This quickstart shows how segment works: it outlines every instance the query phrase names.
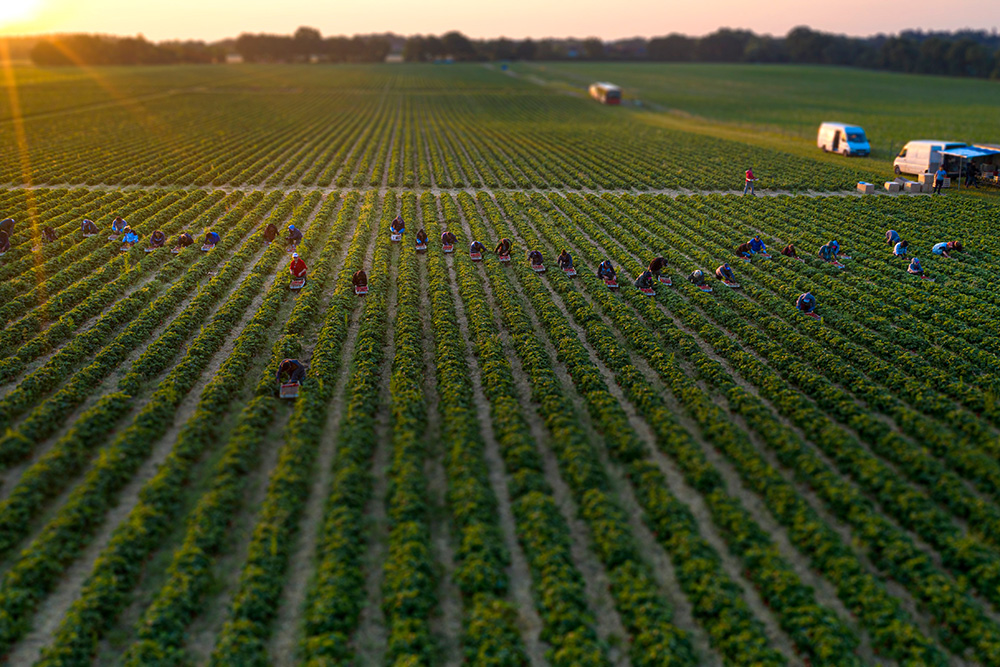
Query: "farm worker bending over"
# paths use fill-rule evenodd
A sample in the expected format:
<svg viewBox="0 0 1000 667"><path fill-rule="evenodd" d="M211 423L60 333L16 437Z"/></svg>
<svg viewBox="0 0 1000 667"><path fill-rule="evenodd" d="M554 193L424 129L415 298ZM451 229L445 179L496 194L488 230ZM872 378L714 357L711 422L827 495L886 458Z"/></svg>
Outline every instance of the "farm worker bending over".
<svg viewBox="0 0 1000 667"><path fill-rule="evenodd" d="M82 233L87 234L97 234L99 231L94 222L88 219L84 219L81 225L81 229Z"/></svg>
<svg viewBox="0 0 1000 667"><path fill-rule="evenodd" d="M834 255L834 259L837 259L839 254L839 248L840 248L839 244L836 240L832 240L827 243L829 244L833 250Z"/></svg>
<svg viewBox="0 0 1000 667"><path fill-rule="evenodd" d="M49 243L57 240L56 232L52 227L48 226L43 229L42 234L42 241L45 243Z"/></svg>
<svg viewBox="0 0 1000 667"><path fill-rule="evenodd" d="M557 259L558 264L562 269L566 269L573 268L573 261L571 256L567 250L563 249Z"/></svg>
<svg viewBox="0 0 1000 667"><path fill-rule="evenodd" d="M139 238L131 229L129 226L126 226L124 230L124 235L122 239L122 243L126 245L131 246L138 242Z"/></svg>
<svg viewBox="0 0 1000 667"><path fill-rule="evenodd" d="M543 257L541 252L537 250L533 250L528 253L528 258L531 265L541 265L543 262Z"/></svg>
<svg viewBox="0 0 1000 667"><path fill-rule="evenodd" d="M750 242L746 242L736 247L735 251L738 257L742 257L748 259L754 254L751 248Z"/></svg>
<svg viewBox="0 0 1000 667"><path fill-rule="evenodd" d="M159 248L163 246L166 240L165 234L161 230L157 230L152 233L150 243L150 247Z"/></svg>
<svg viewBox="0 0 1000 667"><path fill-rule="evenodd" d="M368 282L367 275L363 269L360 269L354 273L352 277L352 282L355 287L367 286Z"/></svg>
<svg viewBox="0 0 1000 667"><path fill-rule="evenodd" d="M907 269L908 273L915 275L923 275L924 271L920 263L919 258L913 257Z"/></svg>
<svg viewBox="0 0 1000 667"><path fill-rule="evenodd" d="M597 273L599 277L605 280L616 280L616 272L610 260L605 260L599 265Z"/></svg>
<svg viewBox="0 0 1000 667"><path fill-rule="evenodd" d="M706 284L704 272L699 269L694 271L688 276L688 280L693 284L697 286L701 286Z"/></svg>
<svg viewBox="0 0 1000 667"><path fill-rule="evenodd" d="M486 247L482 243L478 241L473 241L470 246L470 253L478 253L482 254L486 251Z"/></svg>
<svg viewBox="0 0 1000 667"><path fill-rule="evenodd" d="M441 240L443 245L454 245L458 239L453 232L449 231L444 231L441 236Z"/></svg>
<svg viewBox="0 0 1000 667"><path fill-rule="evenodd" d="M666 266L666 261L664 257L656 257L649 263L648 269L651 273L653 275L654 279L658 279L660 273Z"/></svg>
<svg viewBox="0 0 1000 667"><path fill-rule="evenodd" d="M766 247L758 235L756 235L749 241L750 249L753 253L764 254L766 253Z"/></svg>
<svg viewBox="0 0 1000 667"><path fill-rule="evenodd" d="M730 266L726 263L718 267L715 272L717 278L725 282L735 282L735 276Z"/></svg>
<svg viewBox="0 0 1000 667"><path fill-rule="evenodd" d="M14 218L8 218L0 222L0 231L5 232L8 236L12 235L15 224Z"/></svg>
<svg viewBox="0 0 1000 667"><path fill-rule="evenodd" d="M178 247L185 247L190 246L193 242L192 237L187 232L183 232L178 238Z"/></svg>
<svg viewBox="0 0 1000 667"><path fill-rule="evenodd" d="M297 246L303 237L301 231L294 226L296 225L290 224L288 227L288 242L293 246Z"/></svg>
<svg viewBox="0 0 1000 667"><path fill-rule="evenodd" d="M123 233L125 229L128 225L125 220L121 217L117 215L112 222L112 232L116 234Z"/></svg>
<svg viewBox="0 0 1000 667"><path fill-rule="evenodd" d="M293 258L289 266L289 269L292 276L296 278L306 278L307 268L305 262L300 257L297 252L292 255Z"/></svg>
<svg viewBox="0 0 1000 667"><path fill-rule="evenodd" d="M799 296L796 303L796 308L804 313L809 313L813 312L816 306L816 299L809 291Z"/></svg>
<svg viewBox="0 0 1000 667"><path fill-rule="evenodd" d="M278 231L277 227L273 223L269 223L265 228L263 233L265 241L269 243L273 242L278 236Z"/></svg>
<svg viewBox="0 0 1000 667"><path fill-rule="evenodd" d="M390 228L393 233L399 234L403 234L405 230L405 224L401 216L402 215L397 215L392 222Z"/></svg>
<svg viewBox="0 0 1000 667"><path fill-rule="evenodd" d="M836 253L833 247L829 243L820 247L818 255L823 261L829 262L834 261L836 257Z"/></svg>
<svg viewBox="0 0 1000 667"><path fill-rule="evenodd" d="M508 255L510 251L511 245L511 241L507 238L502 238L500 242L495 249L495 253L498 255Z"/></svg>
<svg viewBox="0 0 1000 667"><path fill-rule="evenodd" d="M755 178L751 168L748 168L745 173L745 185L743 193L745 195L749 189L750 193L754 195L754 186Z"/></svg>
<svg viewBox="0 0 1000 667"><path fill-rule="evenodd" d="M9 236L6 231L0 229L0 253L6 253L10 248Z"/></svg>
<svg viewBox="0 0 1000 667"><path fill-rule="evenodd" d="M932 247L932 253L946 257L950 257L950 252L957 251L963 251L964 249L962 243L950 241L951 242L944 242L936 244Z"/></svg>
<svg viewBox="0 0 1000 667"><path fill-rule="evenodd" d="M899 257L904 257L907 253L908 245L908 241L902 240L895 244L893 251L893 255Z"/></svg>
<svg viewBox="0 0 1000 667"><path fill-rule="evenodd" d="M306 374L304 365L296 359L284 359L279 365L276 376L276 379L279 385L284 383L286 377L288 383L300 383L305 379Z"/></svg>
<svg viewBox="0 0 1000 667"><path fill-rule="evenodd" d="M636 280L634 284L637 288L644 289L649 289L653 287L654 282L652 272L647 269Z"/></svg>
<svg viewBox="0 0 1000 667"><path fill-rule="evenodd" d="M427 235L424 229L422 228L416 233L416 242L419 244L426 245L427 241Z"/></svg>
<svg viewBox="0 0 1000 667"><path fill-rule="evenodd" d="M797 253L795 249L793 244L790 243L784 247L781 252L782 255L790 257L797 258Z"/></svg>
<svg viewBox="0 0 1000 667"><path fill-rule="evenodd" d="M213 231L206 233L204 241L205 245L214 246L219 242L220 238L218 234Z"/></svg>
<svg viewBox="0 0 1000 667"><path fill-rule="evenodd" d="M942 162L942 164L939 168L935 173L934 180L934 192L937 194L941 194L941 190L944 184L944 181L947 176L947 172L945 171Z"/></svg>
<svg viewBox="0 0 1000 667"><path fill-rule="evenodd" d="M893 246L900 241L900 236L895 230L889 229L886 233L886 244Z"/></svg>

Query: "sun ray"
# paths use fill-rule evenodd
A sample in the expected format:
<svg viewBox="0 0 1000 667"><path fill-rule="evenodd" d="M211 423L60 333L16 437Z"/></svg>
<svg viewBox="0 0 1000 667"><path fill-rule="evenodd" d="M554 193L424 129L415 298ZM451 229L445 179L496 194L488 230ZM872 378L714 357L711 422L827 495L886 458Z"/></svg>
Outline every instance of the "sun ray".
<svg viewBox="0 0 1000 667"><path fill-rule="evenodd" d="M26 207L30 232L30 243L34 246L40 243L40 233L37 206L35 200L28 140L24 127L14 67L11 62L8 43L4 40L0 40L0 65L3 69L4 77L4 82L10 102L11 116L18 156L22 174L21 181L25 191ZM43 260L41 253L33 253L36 268L40 266ZM40 271L36 271L40 287L44 280Z"/></svg>

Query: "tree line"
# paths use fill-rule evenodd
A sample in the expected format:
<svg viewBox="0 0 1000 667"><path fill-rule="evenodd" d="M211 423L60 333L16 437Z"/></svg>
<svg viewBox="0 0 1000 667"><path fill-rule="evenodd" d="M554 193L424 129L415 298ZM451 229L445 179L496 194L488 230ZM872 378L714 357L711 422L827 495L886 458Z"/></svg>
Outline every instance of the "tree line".
<svg viewBox="0 0 1000 667"><path fill-rule="evenodd" d="M840 65L911 73L1000 78L1000 34L984 31L933 32L905 31L897 35L850 37L797 27L781 38L742 30L722 29L701 37L672 34L659 37L604 41L598 38L532 39L472 39L456 31L435 35L400 36L392 34L325 37L315 28L301 27L292 35L244 33L233 39L212 43L193 41L150 42L141 37L117 37L98 35L71 35L36 38L28 55L37 65L131 65L224 62L228 54L238 54L244 61L279 63L327 62L383 62L391 53L408 62L529 60L638 61L671 62L784 63Z"/></svg>

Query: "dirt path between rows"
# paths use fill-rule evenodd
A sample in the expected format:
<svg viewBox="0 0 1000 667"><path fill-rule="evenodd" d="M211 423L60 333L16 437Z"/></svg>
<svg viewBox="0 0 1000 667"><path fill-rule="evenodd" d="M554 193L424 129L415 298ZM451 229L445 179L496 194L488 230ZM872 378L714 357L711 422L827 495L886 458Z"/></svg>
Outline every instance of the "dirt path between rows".
<svg viewBox="0 0 1000 667"><path fill-rule="evenodd" d="M297 645L309 582L316 567L317 546L323 526L324 508L333 476L333 466L345 405L347 386L352 368L352 362L361 325L361 309L359 300L351 309L336 382L332 391L328 414L316 456L313 475L288 563L287 576L273 625L274 632L268 647L268 654L273 664L282 667L291 667L296 664ZM369 238L364 241L366 245L364 265L370 267L378 234L377 220L371 229ZM303 352L304 358L310 358L315 347L317 331L312 335ZM331 297L337 285L333 284L326 289L325 298ZM349 252L350 244L345 242L343 258ZM356 215L360 215L362 203L358 201ZM338 265L344 264L342 257Z"/></svg>
<svg viewBox="0 0 1000 667"><path fill-rule="evenodd" d="M8 657L12 664L33 664L42 648L50 643L62 620L93 570L94 564L107 545L115 529L128 516L139 500L139 494L149 480L156 476L159 466L172 450L183 426L194 413L203 391L233 350L235 342L263 300L263 295L270 286L269 281L246 310L238 324L230 331L222 348L213 355L210 361L203 369L197 385L189 392L175 413L173 424L164 436L155 444L151 453L119 494L117 503L109 512L95 536L84 550L65 571L56 587L39 606L32 631L15 645Z"/></svg>

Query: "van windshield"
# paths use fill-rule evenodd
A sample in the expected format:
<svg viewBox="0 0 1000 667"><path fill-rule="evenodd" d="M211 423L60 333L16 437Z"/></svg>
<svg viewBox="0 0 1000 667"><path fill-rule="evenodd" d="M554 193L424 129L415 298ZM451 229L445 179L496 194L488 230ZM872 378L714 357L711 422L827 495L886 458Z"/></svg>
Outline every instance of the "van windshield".
<svg viewBox="0 0 1000 667"><path fill-rule="evenodd" d="M846 135L848 141L852 143L862 143L866 141L865 136L863 132L853 131L848 131Z"/></svg>

